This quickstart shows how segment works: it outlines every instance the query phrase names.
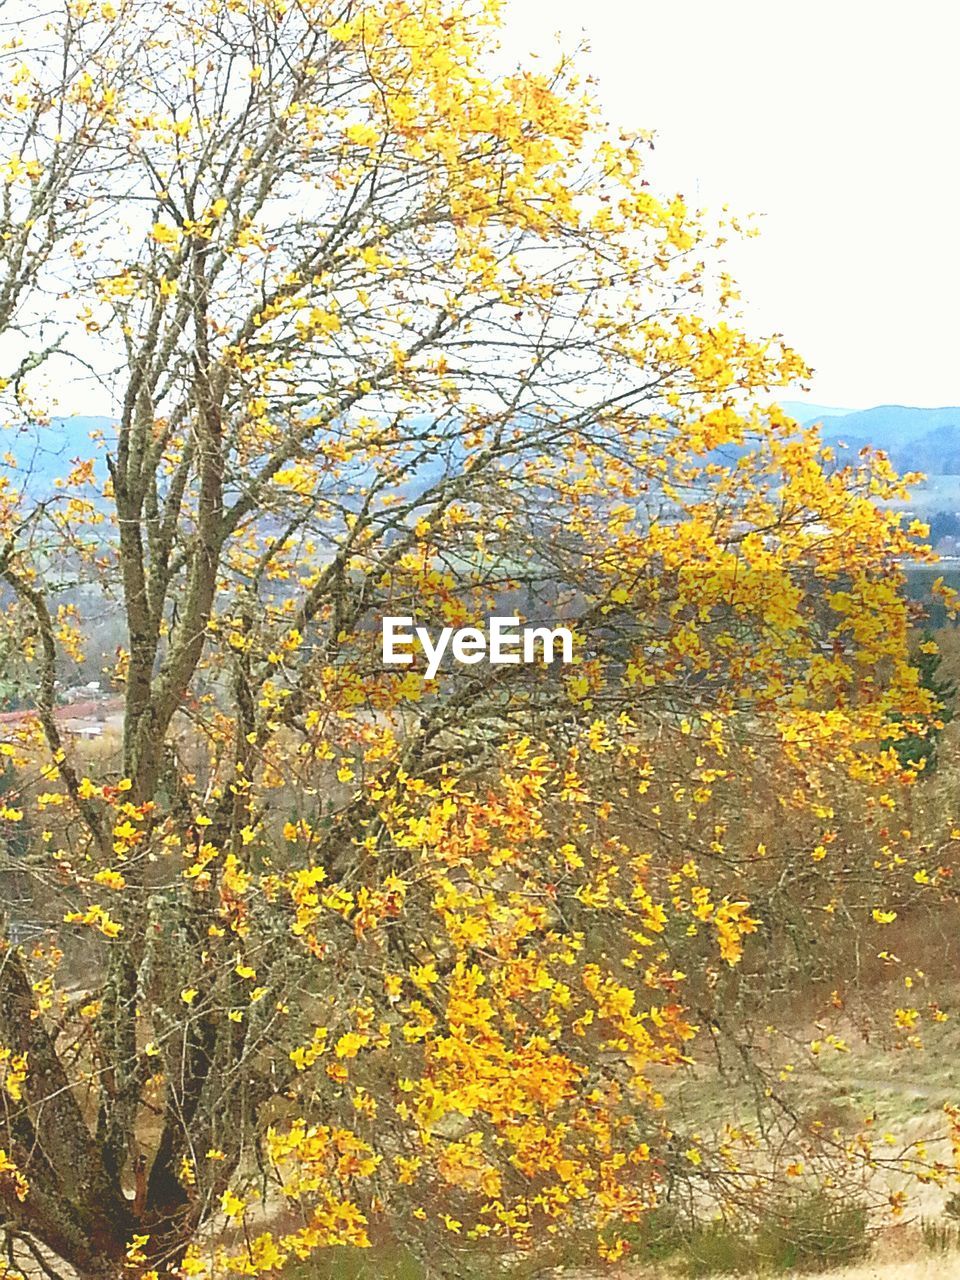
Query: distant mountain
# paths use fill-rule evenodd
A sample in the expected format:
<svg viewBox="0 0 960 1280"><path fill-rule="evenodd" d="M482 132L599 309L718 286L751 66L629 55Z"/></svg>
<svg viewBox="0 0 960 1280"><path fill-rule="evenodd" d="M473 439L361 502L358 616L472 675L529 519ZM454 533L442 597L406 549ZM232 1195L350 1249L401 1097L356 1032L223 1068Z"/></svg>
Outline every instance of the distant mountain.
<svg viewBox="0 0 960 1280"><path fill-rule="evenodd" d="M101 485L107 478L106 451L116 445L117 421L109 418L77 415L66 418L56 418L45 424L8 424L0 429L0 477L7 475L15 487L21 488L35 500L45 500L58 491L58 483L67 477L75 461L93 460L95 481ZM416 456L407 459L407 473L397 492L408 498L428 489L445 477L459 474L463 470L464 448L462 439L448 423L435 439L430 438L431 418L421 417L411 421L422 441ZM377 472L360 460L342 466L338 483L340 487L339 498L348 506L359 507ZM89 485L83 495L96 503L96 489ZM227 493L233 492L232 483L228 480Z"/></svg>
<svg viewBox="0 0 960 1280"><path fill-rule="evenodd" d="M935 408L889 405L854 411L797 401L783 401L782 408L803 425L819 424L824 441L848 457L866 446L884 450L899 471L921 471L931 477L960 476L960 405ZM101 436L111 443L115 435L115 423L107 417L77 416L55 419L46 426L8 427L0 432L0 475L7 470L2 454L10 453L17 463L15 484L25 485L35 497L44 497L54 490L54 480L67 475L74 458L94 458L97 477L102 481L106 474L104 454L91 437ZM458 442L437 441L436 447L421 458L415 475L408 479L409 490L423 489L442 475L459 469L462 459ZM344 481L362 491L366 478L361 469Z"/></svg>
<svg viewBox="0 0 960 1280"><path fill-rule="evenodd" d="M837 414L827 414L806 420L822 422L824 431L833 434L841 433L868 439L878 447L889 449L910 443L944 428L960 428L960 407L924 408L894 405L884 405L864 410Z"/></svg>
<svg viewBox="0 0 960 1280"><path fill-rule="evenodd" d="M0 474L9 474L17 487L23 486L36 498L45 498L53 491L54 481L66 477L74 460L94 459L96 476L102 481L107 474L103 453L92 438L99 433L108 439L115 433L115 424L107 417L77 416L54 419L45 425L7 426L0 431ZM16 462L16 470L9 472L3 454L10 454Z"/></svg>
<svg viewBox="0 0 960 1280"><path fill-rule="evenodd" d="M802 425L818 422L827 417L844 416L854 411L848 409L826 406L797 401L781 401L781 406L789 415Z"/></svg>
<svg viewBox="0 0 960 1280"><path fill-rule="evenodd" d="M887 452L896 468L902 471L920 471L930 475L960 475L960 406L933 408L886 405L859 411L830 411L818 406L809 406L785 401L783 407L804 424L819 423L826 443L853 453L868 445Z"/></svg>

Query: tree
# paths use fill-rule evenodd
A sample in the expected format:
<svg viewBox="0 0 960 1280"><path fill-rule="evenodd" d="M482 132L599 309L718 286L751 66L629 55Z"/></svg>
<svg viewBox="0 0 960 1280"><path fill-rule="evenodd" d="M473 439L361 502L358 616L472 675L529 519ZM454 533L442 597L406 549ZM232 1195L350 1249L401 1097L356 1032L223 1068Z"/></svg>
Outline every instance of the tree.
<svg viewBox="0 0 960 1280"><path fill-rule="evenodd" d="M938 761L938 742L943 729L953 718L953 708L957 692L956 683L941 672L942 656L931 632L924 631L916 647L915 662L921 685L935 698L936 718L922 727L922 732L914 732L890 741L902 766L920 769L928 776L935 771Z"/></svg>
<svg viewBox="0 0 960 1280"><path fill-rule="evenodd" d="M694 1030L683 1000L682 956L716 977L757 929L739 849L731 872L723 831L740 784L733 765L773 772L784 801L816 823L825 775L885 783L898 766L878 749L896 716L910 725L933 710L911 667L894 559L913 544L878 501L901 491L882 458L834 472L814 433L799 433L768 396L805 372L779 338L751 341L733 323L731 283L706 265L723 240L678 197L659 199L644 179L645 135L610 137L566 60L549 72L490 73L497 5L192 0L181 7L81 3L70 6L57 50L83 50L68 88L53 57L12 71L4 115L8 136L26 138L15 92L45 129L34 169L11 167L10 193L67 192L72 172L51 113L83 112L85 211L110 208L110 233L78 232L57 268L98 374L116 395L117 417L51 496L12 481L3 495L7 621L35 678L35 714L5 747L23 781L0 815L28 828L36 898L58 929L30 951L7 943L0 982L2 1194L12 1248L54 1254L85 1278L227 1268L256 1275L335 1243L361 1246L386 1222L447 1251L440 1272L454 1274L460 1249L498 1240L514 1251L589 1217L608 1256L622 1249L615 1224L640 1217L664 1187L673 1145L650 1070L682 1063ZM508 605L541 622L565 617L577 634L576 668L384 669L379 646L384 614L464 626ZM124 698L121 755L96 765L62 735L54 695L61 651L82 645L82 624L59 606L76 582L96 582L122 618L126 639L113 676Z"/></svg>

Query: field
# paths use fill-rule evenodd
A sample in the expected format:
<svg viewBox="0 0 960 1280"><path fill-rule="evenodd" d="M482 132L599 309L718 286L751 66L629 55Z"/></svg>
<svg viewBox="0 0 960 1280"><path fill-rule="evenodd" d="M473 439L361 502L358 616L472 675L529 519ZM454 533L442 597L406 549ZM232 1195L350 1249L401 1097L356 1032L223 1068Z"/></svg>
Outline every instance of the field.
<svg viewBox="0 0 960 1280"><path fill-rule="evenodd" d="M532 1280L536 1277L553 1277L557 1280L672 1280L719 1275L800 1277L815 1274L830 1280L938 1280L960 1277L960 1219L943 1212L952 1191L930 1187L917 1194L915 1185L902 1213L874 1212L867 1225L864 1259L847 1266L819 1265L813 1260L798 1269L774 1263L750 1264L723 1234L671 1247L655 1238L650 1261L642 1244L618 1263L603 1266L590 1260L591 1245L566 1238L551 1254L495 1269L477 1261L476 1279ZM797 1053L791 1080L794 1102L818 1123L852 1125L866 1121L877 1132L878 1146L903 1142L924 1143L931 1158L949 1158L949 1143L944 1138L943 1105L960 1100L960 1061L956 1056L956 1030L950 1022L938 1026L923 1050L892 1054L849 1029L849 1052ZM749 1111L749 1092L743 1086L731 1088L716 1073L698 1067L668 1097L668 1103L683 1122L703 1134ZM336 1256L290 1268L284 1273L288 1280L420 1280L426 1274L412 1259L391 1249L373 1249L369 1254ZM910 1186L902 1175L871 1174L872 1190L893 1194ZM817 1034L812 1026L795 1028L798 1039ZM826 1235L828 1248L844 1247Z"/></svg>
<svg viewBox="0 0 960 1280"><path fill-rule="evenodd" d="M922 483L912 487L910 501L893 505L915 513L923 519L938 511L960 512L960 475L930 475Z"/></svg>

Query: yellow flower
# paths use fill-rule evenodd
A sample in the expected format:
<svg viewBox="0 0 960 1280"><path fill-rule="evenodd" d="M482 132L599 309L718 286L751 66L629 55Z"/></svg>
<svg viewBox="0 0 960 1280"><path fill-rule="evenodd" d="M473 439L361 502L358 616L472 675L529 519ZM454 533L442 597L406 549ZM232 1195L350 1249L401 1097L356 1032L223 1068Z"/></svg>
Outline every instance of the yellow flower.
<svg viewBox="0 0 960 1280"><path fill-rule="evenodd" d="M378 132L371 124L361 123L349 125L344 134L350 142L356 145L372 147L378 140Z"/></svg>
<svg viewBox="0 0 960 1280"><path fill-rule="evenodd" d="M360 1050L368 1043L367 1038L354 1032L348 1032L340 1037L335 1047L335 1053L338 1058L355 1058Z"/></svg>
<svg viewBox="0 0 960 1280"><path fill-rule="evenodd" d="M93 878L96 883L116 891L123 889L126 884L125 877L119 872L113 869L105 868L97 872Z"/></svg>
<svg viewBox="0 0 960 1280"><path fill-rule="evenodd" d="M177 245L179 241L180 235L179 231L175 228L159 223L155 223L152 229L152 238L157 244L168 247Z"/></svg>
<svg viewBox="0 0 960 1280"><path fill-rule="evenodd" d="M245 1205L243 1200L238 1197L232 1191L228 1190L223 1193L221 1200L221 1208L225 1215L230 1218L236 1220L242 1217Z"/></svg>

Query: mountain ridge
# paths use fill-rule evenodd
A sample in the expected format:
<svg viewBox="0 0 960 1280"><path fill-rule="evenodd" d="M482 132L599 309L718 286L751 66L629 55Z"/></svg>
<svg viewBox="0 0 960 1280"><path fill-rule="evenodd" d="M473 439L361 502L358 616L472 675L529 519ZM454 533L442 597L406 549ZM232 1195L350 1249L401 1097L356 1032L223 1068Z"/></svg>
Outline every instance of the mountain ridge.
<svg viewBox="0 0 960 1280"><path fill-rule="evenodd" d="M925 407L889 404L854 410L795 401L782 401L780 407L803 426L818 425L825 443L836 449L842 458L867 447L884 450L899 471L920 471L930 476L960 476L960 406ZM100 433L109 438L115 423L107 417L75 415L53 419L46 427L10 428L0 439L0 450L7 449L16 458L21 479L26 475L41 488L50 485L54 477L64 475L72 458L91 455L91 435ZM97 474L103 469L103 454L97 449Z"/></svg>
<svg viewBox="0 0 960 1280"><path fill-rule="evenodd" d="M901 471L921 471L928 475L960 475L960 406L925 407L902 405L880 405L865 409L834 413L824 412L822 406L805 406L785 401L782 407L804 425L819 425L825 443L844 453L854 453L867 446L887 452L894 466ZM802 417L792 410L796 408L812 410Z"/></svg>

